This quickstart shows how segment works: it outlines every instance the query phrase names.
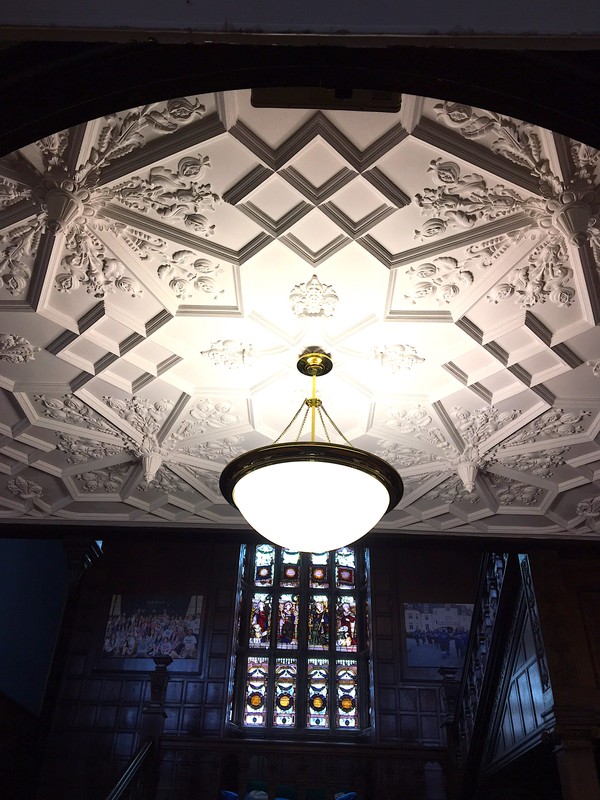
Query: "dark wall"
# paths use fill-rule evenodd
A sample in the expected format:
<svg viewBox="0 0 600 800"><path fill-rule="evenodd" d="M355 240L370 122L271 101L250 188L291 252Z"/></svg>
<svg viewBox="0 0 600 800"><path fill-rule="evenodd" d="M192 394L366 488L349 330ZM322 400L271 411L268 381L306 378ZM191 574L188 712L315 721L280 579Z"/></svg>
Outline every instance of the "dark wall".
<svg viewBox="0 0 600 800"><path fill-rule="evenodd" d="M32 797L44 742L45 723L42 706L67 592L69 573L65 551L59 541L0 539L0 696L0 774L2 781L2 793L16 800Z"/></svg>
<svg viewBox="0 0 600 800"><path fill-rule="evenodd" d="M560 787L560 782L555 757L550 747L536 747L523 755L508 767L483 781L478 797L487 800L561 800L563 796Z"/></svg>
<svg viewBox="0 0 600 800"><path fill-rule="evenodd" d="M138 663L102 658L103 635L113 594L166 595L204 595L198 663L174 663L168 668L172 678L167 688L165 734L213 742L225 738L240 546L226 543L142 542L105 542L105 554L83 577L72 630L39 797L47 800L76 794L90 800L104 795L138 747L142 710L149 697L148 670L154 666L148 659ZM472 602L476 587L480 553L433 546L423 549L400 545L372 549L372 569L376 723L372 743L439 748L444 746L444 713L437 670L408 675L403 657L402 624L403 602ZM178 785L183 780L177 761L168 757L163 764L163 782Z"/></svg>
<svg viewBox="0 0 600 800"><path fill-rule="evenodd" d="M0 128L0 154L8 153L39 138L99 116L145 103L188 94L263 86L322 86L347 92L356 89L388 90L463 102L526 120L595 146L600 147L600 129L597 112L597 96L600 85L600 56L597 49L586 51L518 50L509 39L505 50L423 46L377 46L377 41L358 47L344 47L344 35L321 38L327 46L261 43L260 36L250 40L240 37L239 44L160 44L151 38L147 43L124 44L71 42L30 42L0 49L0 107L6 110Z"/></svg>
<svg viewBox="0 0 600 800"><path fill-rule="evenodd" d="M85 797L89 800L105 796L140 744L139 734L143 709L150 699L148 675L155 665L150 659L109 659L102 656L102 648L112 595L180 596L203 595L199 654L197 659L170 666L171 680L167 689L165 732L217 738L223 733L230 660L232 628L239 547L235 545L143 542L125 543L105 542L105 556L86 572L82 581L62 672L62 679L39 794L45 800L70 796Z"/></svg>
<svg viewBox="0 0 600 800"><path fill-rule="evenodd" d="M409 668L406 656L406 639L403 627L404 603L473 603L477 585L481 556L477 549L457 546L406 544L375 547L371 550L374 641L374 668L376 703L376 727L378 739L383 742L398 741L422 745L445 745L444 722L446 718L441 687L441 676L437 668Z"/></svg>
<svg viewBox="0 0 600 800"><path fill-rule="evenodd" d="M0 639L2 646L0 653L0 690L35 714L39 714L41 707L67 592L69 575L66 556L61 542L55 541L0 539Z"/></svg>

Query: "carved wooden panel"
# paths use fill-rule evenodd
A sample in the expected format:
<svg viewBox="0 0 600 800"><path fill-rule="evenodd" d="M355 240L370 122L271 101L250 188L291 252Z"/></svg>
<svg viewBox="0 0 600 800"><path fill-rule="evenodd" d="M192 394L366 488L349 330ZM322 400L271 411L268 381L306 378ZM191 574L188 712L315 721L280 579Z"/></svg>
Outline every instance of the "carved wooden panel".
<svg viewBox="0 0 600 800"><path fill-rule="evenodd" d="M580 592L579 596L584 626L596 680L596 685L600 688L600 592L596 591L587 590Z"/></svg>
<svg viewBox="0 0 600 800"><path fill-rule="evenodd" d="M108 601L114 592L163 593L195 593L203 595L200 652L196 672L179 672L175 662L170 666L171 679L166 688L165 707L165 734L214 737L222 735L226 710L229 654L233 623L238 553L237 545L170 545L168 554L163 547L146 543L108 547L96 570L91 570L84 576L75 622L71 633L59 698L53 720L52 741L42 778L44 797L59 799L68 788L75 795L93 799L103 797L125 767L140 744L139 734L144 708L150 699L148 669L155 668L151 661L141 672L118 659L113 669L101 653ZM70 761L75 756L78 764L73 771Z"/></svg>
<svg viewBox="0 0 600 800"><path fill-rule="evenodd" d="M479 554L467 551L462 553L442 546L426 550L420 548L406 547L373 548L371 555L373 594L374 641L373 645L376 715L376 736L380 742L398 742L424 746L439 746L445 744L445 731L443 725L447 713L441 691L442 677L437 669L408 669L405 656L406 642L403 628L404 602L471 602L474 595Z"/></svg>
<svg viewBox="0 0 600 800"><path fill-rule="evenodd" d="M537 731L542 729L544 720L542 714L545 709L542 681L530 616L526 613L523 629L517 646L513 670L508 682L506 702L502 715L495 752L491 761L499 760L521 745Z"/></svg>

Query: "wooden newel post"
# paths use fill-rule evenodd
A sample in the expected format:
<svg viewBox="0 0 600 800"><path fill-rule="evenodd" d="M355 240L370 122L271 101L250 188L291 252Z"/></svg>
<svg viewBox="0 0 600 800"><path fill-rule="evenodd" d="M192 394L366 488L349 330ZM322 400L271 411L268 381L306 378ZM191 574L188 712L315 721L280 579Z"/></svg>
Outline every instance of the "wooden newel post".
<svg viewBox="0 0 600 800"><path fill-rule="evenodd" d="M153 753L150 761L145 784L145 796L150 798L155 797L160 775L160 742L164 729L164 724L166 717L164 706L167 686L170 678L167 668L172 662L172 658L168 656L154 657L155 669L150 675L150 702L142 709L141 736L141 741L152 740L153 744Z"/></svg>

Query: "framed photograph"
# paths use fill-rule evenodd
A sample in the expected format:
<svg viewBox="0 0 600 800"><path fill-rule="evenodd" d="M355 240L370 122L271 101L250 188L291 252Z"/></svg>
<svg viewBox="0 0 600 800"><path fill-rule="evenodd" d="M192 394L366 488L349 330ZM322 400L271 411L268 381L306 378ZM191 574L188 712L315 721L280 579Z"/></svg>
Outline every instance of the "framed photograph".
<svg viewBox="0 0 600 800"><path fill-rule="evenodd" d="M441 668L457 668L457 678L462 672L473 612L473 604L441 603L404 603L404 627L406 664L409 669L436 671Z"/></svg>
<svg viewBox="0 0 600 800"><path fill-rule="evenodd" d="M114 594L111 599L110 608L105 626L100 656L101 667L110 669L143 670L153 669L153 657L169 656L174 660L169 671L192 671L199 664L201 617L203 597L199 595L148 595Z"/></svg>

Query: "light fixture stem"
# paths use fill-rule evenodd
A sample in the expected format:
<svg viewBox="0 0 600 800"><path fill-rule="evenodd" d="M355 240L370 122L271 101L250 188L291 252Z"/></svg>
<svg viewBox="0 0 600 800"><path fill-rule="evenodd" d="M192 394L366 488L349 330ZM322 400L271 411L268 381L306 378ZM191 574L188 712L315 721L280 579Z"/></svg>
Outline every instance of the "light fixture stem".
<svg viewBox="0 0 600 800"><path fill-rule="evenodd" d="M311 405L311 442L315 442L316 428L316 404L314 401ZM313 370L312 375L312 400L315 401L316 399L316 370Z"/></svg>

